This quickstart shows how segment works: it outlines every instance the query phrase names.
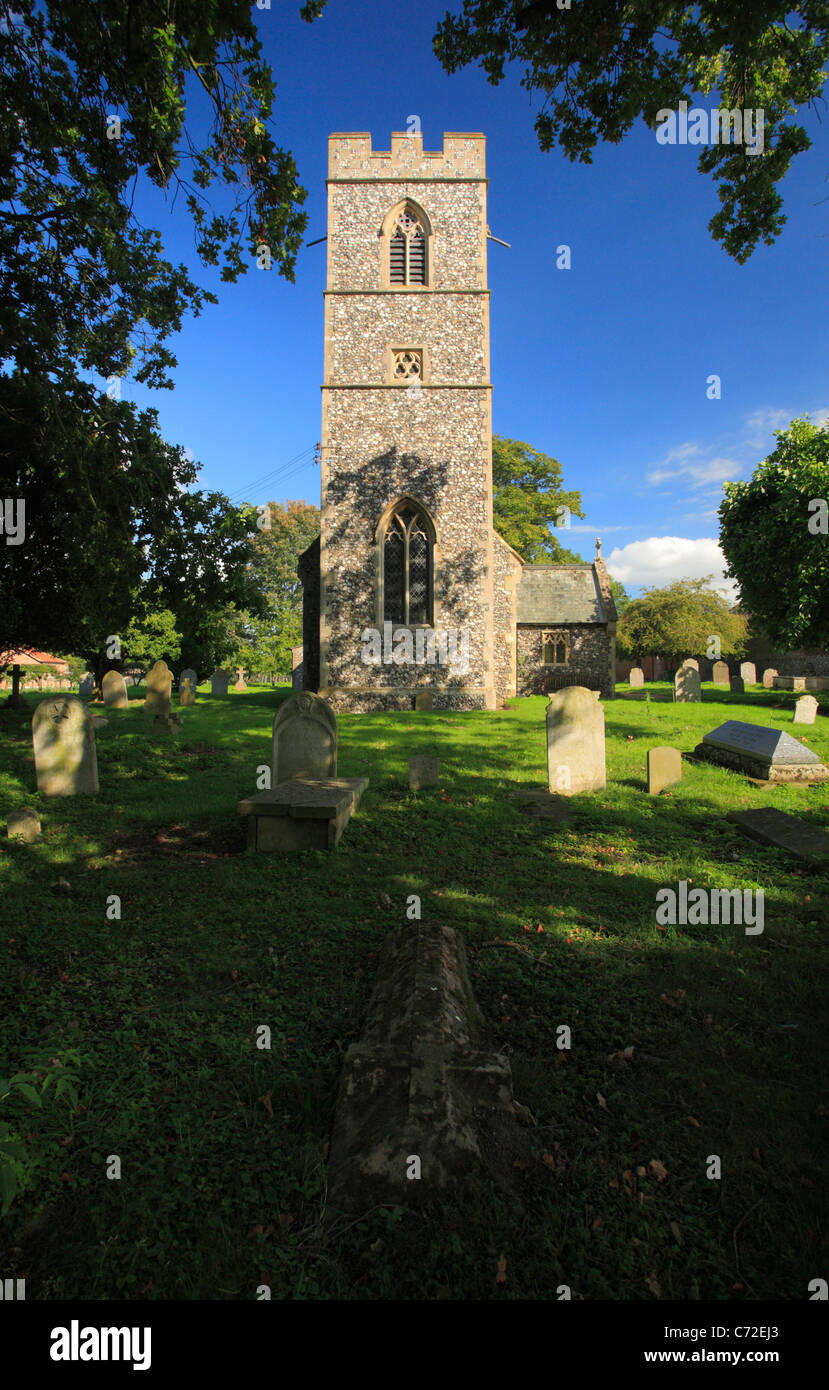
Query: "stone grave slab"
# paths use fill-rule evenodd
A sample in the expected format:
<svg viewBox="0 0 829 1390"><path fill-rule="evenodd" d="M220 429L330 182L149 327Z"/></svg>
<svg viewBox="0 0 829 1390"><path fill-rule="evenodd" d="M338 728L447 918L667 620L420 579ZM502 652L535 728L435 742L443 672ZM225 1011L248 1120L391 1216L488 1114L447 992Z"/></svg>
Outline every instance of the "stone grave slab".
<svg viewBox="0 0 829 1390"><path fill-rule="evenodd" d="M425 787L438 785L440 773L438 757L429 755L417 755L409 760L409 777L410 789L416 790Z"/></svg>
<svg viewBox="0 0 829 1390"><path fill-rule="evenodd" d="M730 674L728 664L723 661L718 661L714 663L712 671L712 680L715 685L728 688L730 684Z"/></svg>
<svg viewBox="0 0 829 1390"><path fill-rule="evenodd" d="M641 667L634 667L630 669L629 678L629 685L633 688L639 688L643 686L644 682L644 673Z"/></svg>
<svg viewBox="0 0 829 1390"><path fill-rule="evenodd" d="M79 696L92 696L94 693L94 677L91 673L87 672L82 675L79 686Z"/></svg>
<svg viewBox="0 0 829 1390"><path fill-rule="evenodd" d="M102 682L102 693L104 706L115 709L128 708L129 703L125 679L121 673L115 670L110 670L104 676Z"/></svg>
<svg viewBox="0 0 829 1390"><path fill-rule="evenodd" d="M211 677L211 693L214 695L227 695L231 677L229 672L220 668L214 671Z"/></svg>
<svg viewBox="0 0 829 1390"><path fill-rule="evenodd" d="M696 755L724 766L731 767L751 777L771 781L797 782L822 781L829 778L829 770L821 762L818 755L787 733L774 729L731 719L703 737L703 741L695 749Z"/></svg>
<svg viewBox="0 0 829 1390"><path fill-rule="evenodd" d="M773 682L774 688L785 690L806 690L806 676L775 676Z"/></svg>
<svg viewBox="0 0 829 1390"><path fill-rule="evenodd" d="M41 825L39 815L34 808L24 807L9 812L7 819L7 838L18 838L27 843L31 843L37 840L41 832Z"/></svg>
<svg viewBox="0 0 829 1390"><path fill-rule="evenodd" d="M188 677L181 680L179 690L179 701L181 706L193 706L195 703L195 690L192 681Z"/></svg>
<svg viewBox="0 0 829 1390"><path fill-rule="evenodd" d="M759 808L754 810L731 812L726 818L740 827L745 834L762 843L775 846L798 858L813 864L829 864L829 833L793 815L774 808Z"/></svg>
<svg viewBox="0 0 829 1390"><path fill-rule="evenodd" d="M332 779L337 777L337 721L331 706L318 695L304 691L291 696L279 707L273 723L272 738L272 785L297 777Z"/></svg>
<svg viewBox="0 0 829 1390"><path fill-rule="evenodd" d="M829 690L829 678L816 676L805 676L805 689L808 691L815 691L813 690L824 691Z"/></svg>
<svg viewBox="0 0 829 1390"><path fill-rule="evenodd" d="M327 1217L370 1208L378 1202L407 1202L458 1182L514 1179L516 1147L528 1144L515 1125L510 1064L505 1056L481 1050L481 1015L472 990L462 938L446 926L416 923L400 928L385 940L361 1042L350 1046L343 1063L330 1152ZM420 1163L420 1181L408 1180L408 1156L416 1154ZM498 1153L506 1153L509 1173L498 1174Z"/></svg>
<svg viewBox="0 0 829 1390"><path fill-rule="evenodd" d="M696 670L698 673L700 669L698 660L695 658L687 658L682 663L682 667Z"/></svg>
<svg viewBox="0 0 829 1390"><path fill-rule="evenodd" d="M806 694L799 697L795 704L793 722L797 724L814 724L819 704L813 695Z"/></svg>
<svg viewBox="0 0 829 1390"><path fill-rule="evenodd" d="M356 811L369 778L340 779L336 778L314 779L293 778L238 802L239 813L250 818L248 829L248 846L263 852L280 852L308 849L330 850L338 843L351 816Z"/></svg>
<svg viewBox="0 0 829 1390"><path fill-rule="evenodd" d="M647 777L648 793L652 795L658 794L665 788L681 781L682 770L680 750L670 746L659 746L648 750L647 757Z"/></svg>
<svg viewBox="0 0 829 1390"><path fill-rule="evenodd" d="M571 686L549 695L546 713L546 730L549 792L565 795L574 795L584 792L604 789L606 781L605 740L605 714L596 694L585 687Z"/></svg>
<svg viewBox="0 0 829 1390"><path fill-rule="evenodd" d="M740 664L740 675L746 685L757 684L756 669L754 663L746 661Z"/></svg>
<svg viewBox="0 0 829 1390"><path fill-rule="evenodd" d="M190 681L194 695L195 694L198 681L197 673L194 668L185 668L181 673L179 683L179 693L186 679Z"/></svg>
<svg viewBox="0 0 829 1390"><path fill-rule="evenodd" d="M163 660L157 660L147 674L146 685L146 695L144 705L145 712L158 716L165 717L169 716L171 708L172 673Z"/></svg>
<svg viewBox="0 0 829 1390"><path fill-rule="evenodd" d="M776 668L766 668L763 672L762 683L765 689L772 689L774 685L774 678L779 675Z"/></svg>
<svg viewBox="0 0 829 1390"><path fill-rule="evenodd" d="M94 726L85 704L77 697L63 695L50 698L38 704L32 720L32 729L38 790L48 796L58 796L99 793Z"/></svg>
<svg viewBox="0 0 829 1390"><path fill-rule="evenodd" d="M674 697L676 702L701 702L701 687L699 671L692 666L684 665L676 672L674 684Z"/></svg>
<svg viewBox="0 0 829 1390"><path fill-rule="evenodd" d="M736 693L745 693L745 681L740 675L732 675L730 678L730 691Z"/></svg>

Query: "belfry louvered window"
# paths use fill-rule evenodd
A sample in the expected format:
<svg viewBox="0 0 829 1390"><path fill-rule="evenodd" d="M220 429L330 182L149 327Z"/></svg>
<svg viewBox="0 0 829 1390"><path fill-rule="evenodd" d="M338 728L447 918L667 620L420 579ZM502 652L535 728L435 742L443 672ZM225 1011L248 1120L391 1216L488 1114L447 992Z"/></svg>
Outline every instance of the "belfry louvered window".
<svg viewBox="0 0 829 1390"><path fill-rule="evenodd" d="M394 230L389 241L389 279L391 285L425 285L427 281L427 258L426 235L423 225L411 209L405 208L397 218Z"/></svg>
<svg viewBox="0 0 829 1390"><path fill-rule="evenodd" d="M383 611L384 621L415 625L431 623L432 567L432 545L429 528L424 516L412 505L403 503L392 515L388 523L383 543Z"/></svg>

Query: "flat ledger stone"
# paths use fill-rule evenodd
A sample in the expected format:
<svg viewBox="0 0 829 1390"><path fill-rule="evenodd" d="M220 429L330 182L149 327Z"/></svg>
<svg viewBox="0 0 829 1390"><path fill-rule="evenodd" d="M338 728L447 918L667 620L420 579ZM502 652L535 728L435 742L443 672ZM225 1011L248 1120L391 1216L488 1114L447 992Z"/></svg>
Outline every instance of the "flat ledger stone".
<svg viewBox="0 0 829 1390"><path fill-rule="evenodd" d="M780 848L800 859L810 862L829 863L829 833L810 824L791 814L772 808L762 808L753 810L729 813L727 819L736 824L750 837L760 842Z"/></svg>
<svg viewBox="0 0 829 1390"><path fill-rule="evenodd" d="M771 781L819 781L829 778L829 770L822 764L818 755L786 732L731 719L704 736L702 743L694 750L697 755L722 765L732 767L753 777Z"/></svg>
<svg viewBox="0 0 829 1390"><path fill-rule="evenodd" d="M249 817L248 846L264 852L289 851L311 848L328 850L337 844L368 783L368 778L296 779L281 782L269 790L257 793L239 802L238 810L241 815Z"/></svg>

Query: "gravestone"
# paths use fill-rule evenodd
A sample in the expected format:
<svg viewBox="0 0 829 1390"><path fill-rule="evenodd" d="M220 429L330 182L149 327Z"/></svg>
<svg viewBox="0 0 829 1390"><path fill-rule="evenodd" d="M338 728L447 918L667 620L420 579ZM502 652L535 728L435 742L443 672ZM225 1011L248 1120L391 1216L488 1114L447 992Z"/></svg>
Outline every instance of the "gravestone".
<svg viewBox="0 0 829 1390"><path fill-rule="evenodd" d="M169 716L171 709L171 699L172 673L163 660L157 660L147 675L146 686L147 692L144 705L145 711L150 712L157 716Z"/></svg>
<svg viewBox="0 0 829 1390"><path fill-rule="evenodd" d="M194 699L185 703L195 703L195 697L198 680L196 671L192 668L185 668L181 674L179 682L179 695L180 697L184 681L189 680Z"/></svg>
<svg viewBox="0 0 829 1390"><path fill-rule="evenodd" d="M582 686L570 686L550 695L546 712L546 730L549 791L566 795L574 795L584 792L604 789L606 783L605 742L605 720L604 711L594 693Z"/></svg>
<svg viewBox="0 0 829 1390"><path fill-rule="evenodd" d="M280 707L273 722L272 743L272 786L296 777L330 779L337 778L337 724L334 712L324 699L310 692L303 692L290 696Z"/></svg>
<svg viewBox="0 0 829 1390"><path fill-rule="evenodd" d="M774 808L759 808L753 810L729 813L727 819L740 827L744 833L761 843L773 845L806 862L825 865L829 859L829 833L797 817Z"/></svg>
<svg viewBox="0 0 829 1390"><path fill-rule="evenodd" d="M48 796L96 794L99 790L94 728L86 707L79 698L71 696L55 696L38 704L32 722L33 741L38 790Z"/></svg>
<svg viewBox="0 0 829 1390"><path fill-rule="evenodd" d="M248 687L244 675L244 670L240 666L237 670L237 679L234 686L234 690L238 692L245 691Z"/></svg>
<svg viewBox="0 0 829 1390"><path fill-rule="evenodd" d="M248 846L261 852L288 852L308 849L329 850L337 844L352 814L357 810L362 793L368 784L368 778L339 779L335 777L307 779L297 777L282 782L268 790L257 793L238 803L238 812L248 818Z"/></svg>
<svg viewBox="0 0 829 1390"><path fill-rule="evenodd" d="M415 711L432 711L433 707L433 697L432 692L421 692L415 695Z"/></svg>
<svg viewBox="0 0 829 1390"><path fill-rule="evenodd" d="M712 679L715 685L728 688L730 684L730 676L728 664L723 661L718 661L714 663L712 673Z"/></svg>
<svg viewBox="0 0 829 1390"><path fill-rule="evenodd" d="M660 792L663 788L680 782L682 771L680 750L669 746L660 746L648 750L647 757L647 771L648 793L654 795Z"/></svg>
<svg viewBox="0 0 829 1390"><path fill-rule="evenodd" d="M103 702L106 706L112 708L127 708L129 704L125 680L121 673L111 669L103 676L102 685Z"/></svg>
<svg viewBox="0 0 829 1390"><path fill-rule="evenodd" d="M736 675L732 675L730 679L730 690L734 693L745 693L745 680L740 676Z"/></svg>
<svg viewBox="0 0 829 1390"><path fill-rule="evenodd" d="M506 1056L483 1050L482 1014L473 993L462 935L441 924L412 923L394 932L384 941L362 1037L348 1048L343 1064L330 1149L326 1219L336 1220L344 1213L360 1213L384 1203L399 1206L442 1188L509 1191L519 1172L531 1166L529 1137L516 1124L510 1063ZM418 1155L423 1181L410 1181L407 1155Z"/></svg>
<svg viewBox="0 0 829 1390"><path fill-rule="evenodd" d="M86 671L81 678L79 686L79 696L92 696L94 693L94 676L90 673Z"/></svg>
<svg viewBox="0 0 829 1390"><path fill-rule="evenodd" d="M753 685L757 683L756 670L754 663L746 661L740 664L740 675L746 685Z"/></svg>
<svg viewBox="0 0 829 1390"><path fill-rule="evenodd" d="M182 706L193 706L195 703L195 693L193 684L190 678L182 678L179 690L179 701Z"/></svg>
<svg viewBox="0 0 829 1390"><path fill-rule="evenodd" d="M211 694L216 695L227 695L230 679L230 673L222 668L217 668L211 676Z"/></svg>
<svg viewBox="0 0 829 1390"><path fill-rule="evenodd" d="M699 702L701 698L701 689L699 671L692 666L683 666L676 672L674 686L674 698L676 702Z"/></svg>
<svg viewBox="0 0 829 1390"><path fill-rule="evenodd" d="M829 687L829 678L814 676L805 676L805 689L809 691L826 691Z"/></svg>
<svg viewBox="0 0 829 1390"><path fill-rule="evenodd" d="M439 760L436 756L424 755L417 755L409 760L409 776L410 788L416 790L424 787L438 785L439 779Z"/></svg>
<svg viewBox="0 0 829 1390"><path fill-rule="evenodd" d="M41 830L40 817L35 809L27 807L10 812L7 818L7 834L8 838L16 837L27 843L32 843L39 837Z"/></svg>
<svg viewBox="0 0 829 1390"><path fill-rule="evenodd" d="M806 694L799 697L795 704L793 722L799 724L814 724L817 711L819 706L817 701L814 696Z"/></svg>
<svg viewBox="0 0 829 1390"><path fill-rule="evenodd" d="M644 683L644 673L641 667L633 667L629 673L629 683L632 688L642 687Z"/></svg>
<svg viewBox="0 0 829 1390"><path fill-rule="evenodd" d="M688 658L683 661L682 666L684 668L688 668L693 669L699 672L699 663L697 659L693 658Z"/></svg>
<svg viewBox="0 0 829 1390"><path fill-rule="evenodd" d="M705 736L694 751L697 756L744 773L750 777L773 782L801 782L822 781L829 778L829 770L821 762L817 754L783 731L731 719Z"/></svg>
<svg viewBox="0 0 829 1390"><path fill-rule="evenodd" d="M303 646L291 647L292 672L291 670L291 684L293 690L302 690L304 686L304 671Z"/></svg>
<svg viewBox="0 0 829 1390"><path fill-rule="evenodd" d="M773 680L773 687L776 689L793 690L791 691L805 690L806 686L806 676L776 676Z"/></svg>
<svg viewBox="0 0 829 1390"><path fill-rule="evenodd" d="M774 678L778 675L778 671L774 668L766 668L763 673L762 682L764 688L769 689L773 688L774 684Z"/></svg>

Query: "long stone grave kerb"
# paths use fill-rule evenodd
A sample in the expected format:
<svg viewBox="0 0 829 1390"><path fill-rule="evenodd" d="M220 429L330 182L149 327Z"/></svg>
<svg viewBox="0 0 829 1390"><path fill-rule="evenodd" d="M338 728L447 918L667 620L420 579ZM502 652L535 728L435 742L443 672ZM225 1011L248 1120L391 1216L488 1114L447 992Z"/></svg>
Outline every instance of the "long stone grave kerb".
<svg viewBox="0 0 829 1390"><path fill-rule="evenodd" d="M343 1065L329 1160L328 1216L389 1201L396 1204L459 1182L479 1181L489 1171L489 1135L501 1125L514 1129L511 1070L507 1057L480 1049L481 1017L471 986L462 939L450 928L419 923L403 926L385 940L362 1040L348 1049ZM408 1177L411 1156L419 1159L420 1178L415 1182Z"/></svg>

